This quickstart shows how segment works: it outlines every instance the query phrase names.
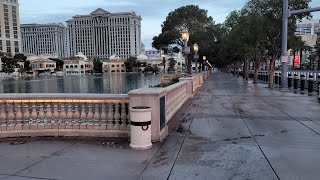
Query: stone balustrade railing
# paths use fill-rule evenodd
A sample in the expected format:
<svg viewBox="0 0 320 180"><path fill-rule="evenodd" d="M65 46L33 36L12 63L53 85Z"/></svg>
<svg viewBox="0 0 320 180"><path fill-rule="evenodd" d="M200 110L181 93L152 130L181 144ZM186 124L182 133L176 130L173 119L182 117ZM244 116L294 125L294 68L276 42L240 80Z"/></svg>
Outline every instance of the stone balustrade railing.
<svg viewBox="0 0 320 180"><path fill-rule="evenodd" d="M129 106L128 95L111 95L89 94L0 94L0 137L35 136L98 136L102 137L115 136L128 136L128 125L130 122L129 112L128 110Z"/></svg>
<svg viewBox="0 0 320 180"><path fill-rule="evenodd" d="M187 92L187 82L185 81L183 81L165 88L166 92L166 105L165 109L166 111L166 120L169 121L172 117L189 98Z"/></svg>
<svg viewBox="0 0 320 180"><path fill-rule="evenodd" d="M192 77L180 78L180 82L165 88L144 88L131 91L126 95L85 94L0 94L0 138L13 137L38 136L64 136L119 137L128 137L129 133L130 117L129 107L142 106L146 106L151 107L151 135L152 141L162 141L168 134L168 123L174 115L188 99L194 97L198 89L208 77L210 73L208 70L194 75Z"/></svg>

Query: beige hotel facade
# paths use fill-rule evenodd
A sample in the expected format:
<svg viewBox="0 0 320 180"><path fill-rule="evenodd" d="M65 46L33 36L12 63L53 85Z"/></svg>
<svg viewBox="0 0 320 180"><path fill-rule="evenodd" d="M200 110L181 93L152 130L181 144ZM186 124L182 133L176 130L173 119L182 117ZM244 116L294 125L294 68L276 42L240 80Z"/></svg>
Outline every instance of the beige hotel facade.
<svg viewBox="0 0 320 180"><path fill-rule="evenodd" d="M111 13L100 8L87 15L79 15L73 16L73 18L67 21L68 34L69 42L70 56L73 56L79 52L81 52L91 58L106 59L115 54L122 59L126 59L132 56L137 56L141 51L141 17L134 12L123 12Z"/></svg>
<svg viewBox="0 0 320 180"><path fill-rule="evenodd" d="M12 56L16 54L21 52L21 37L20 28L19 11L19 7L18 0L0 0L0 31L1 29L0 36L0 51L2 52L11 53Z"/></svg>

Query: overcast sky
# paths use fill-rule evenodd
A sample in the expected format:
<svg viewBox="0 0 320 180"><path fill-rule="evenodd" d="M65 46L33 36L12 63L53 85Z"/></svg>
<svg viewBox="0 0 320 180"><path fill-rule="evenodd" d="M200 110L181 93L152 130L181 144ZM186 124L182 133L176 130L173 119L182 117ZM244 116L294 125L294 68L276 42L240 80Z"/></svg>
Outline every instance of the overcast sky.
<svg viewBox="0 0 320 180"><path fill-rule="evenodd" d="M226 17L232 10L239 9L244 6L246 0L54 0L20 0L20 15L21 23L53 23L64 22L69 19L70 19L75 15L89 14L97 8L101 8L111 12L118 12L133 11L142 16L142 40L147 49L151 48L152 37L159 34L161 31L161 25L168 13L179 7L191 4L198 5L202 8L208 10L208 15L212 16L217 23L220 23L224 21ZM313 0L312 5L313 7L320 6L320 0Z"/></svg>

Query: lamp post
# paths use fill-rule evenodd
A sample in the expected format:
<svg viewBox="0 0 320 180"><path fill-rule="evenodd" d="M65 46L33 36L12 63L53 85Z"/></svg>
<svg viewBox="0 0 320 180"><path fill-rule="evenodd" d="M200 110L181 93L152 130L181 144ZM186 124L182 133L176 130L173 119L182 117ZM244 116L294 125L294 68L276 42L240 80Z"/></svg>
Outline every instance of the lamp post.
<svg viewBox="0 0 320 180"><path fill-rule="evenodd" d="M163 57L162 61L164 66L164 74L166 72L165 68L166 70L166 55L162 55L162 59Z"/></svg>
<svg viewBox="0 0 320 180"><path fill-rule="evenodd" d="M198 54L199 46L195 43L193 47L193 48L195 52L194 58L195 60L195 73L199 72L198 71L198 63L199 55Z"/></svg>
<svg viewBox="0 0 320 180"><path fill-rule="evenodd" d="M190 47L187 46L189 38L189 33L187 29L186 28L182 30L181 35L182 33L182 38L184 42L183 55L184 53L185 59L185 74L184 74L186 78L188 75L188 63L187 56L190 52Z"/></svg>
<svg viewBox="0 0 320 180"><path fill-rule="evenodd" d="M204 65L206 61L206 56L203 56L202 69L202 70L206 70L205 69Z"/></svg>

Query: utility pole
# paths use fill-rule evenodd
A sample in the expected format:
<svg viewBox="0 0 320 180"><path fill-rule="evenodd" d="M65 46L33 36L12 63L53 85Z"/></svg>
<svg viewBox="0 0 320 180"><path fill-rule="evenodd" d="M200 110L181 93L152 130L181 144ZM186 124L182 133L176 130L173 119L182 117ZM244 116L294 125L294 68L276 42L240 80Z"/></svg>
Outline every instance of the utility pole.
<svg viewBox="0 0 320 180"><path fill-rule="evenodd" d="M282 91L286 91L288 90L287 77L287 66L288 60L289 58L287 45L288 41L288 19L291 15L295 15L313 12L318 11L320 11L320 7L303 9L299 10L290 10L288 6L288 0L283 0L283 11L282 30L282 46L281 65L281 80L282 78L281 85L281 89Z"/></svg>

